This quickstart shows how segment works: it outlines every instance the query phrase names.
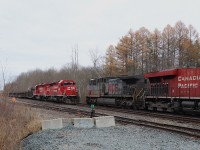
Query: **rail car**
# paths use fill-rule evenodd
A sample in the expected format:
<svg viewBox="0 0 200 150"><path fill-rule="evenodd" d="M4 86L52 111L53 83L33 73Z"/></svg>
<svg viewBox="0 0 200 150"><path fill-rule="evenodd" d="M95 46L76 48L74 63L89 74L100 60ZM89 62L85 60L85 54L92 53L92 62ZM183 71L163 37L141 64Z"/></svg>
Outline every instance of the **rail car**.
<svg viewBox="0 0 200 150"><path fill-rule="evenodd" d="M8 95L11 96L23 98L28 98L40 100L50 101L61 102L69 104L76 104L80 102L79 93L76 86L76 82L73 80L58 80L60 81L49 83L45 83L39 84L27 91L23 92L13 92Z"/></svg>
<svg viewBox="0 0 200 150"><path fill-rule="evenodd" d="M32 99L35 98L33 96L34 88L32 88L26 91L20 92L11 92L9 93L9 97L25 98Z"/></svg>
<svg viewBox="0 0 200 150"><path fill-rule="evenodd" d="M200 68L177 68L179 69L174 69L157 72L148 73L140 76L134 76L110 77L91 79L88 84L87 91L86 101L88 104L93 103L101 105L129 106L138 109L144 109L161 111L178 112L193 112L200 113Z"/></svg>

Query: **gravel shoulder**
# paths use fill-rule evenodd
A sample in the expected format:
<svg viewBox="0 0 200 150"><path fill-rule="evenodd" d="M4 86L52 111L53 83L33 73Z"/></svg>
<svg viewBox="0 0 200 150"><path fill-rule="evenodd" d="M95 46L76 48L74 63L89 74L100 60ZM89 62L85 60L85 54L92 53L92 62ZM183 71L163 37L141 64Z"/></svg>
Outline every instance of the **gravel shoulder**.
<svg viewBox="0 0 200 150"><path fill-rule="evenodd" d="M148 128L140 126L127 126L117 125L116 127L102 128L94 128L86 129L74 128L71 124L61 129L55 130L50 130L40 131L25 138L21 143L21 150L95 150L142 150L146 149L147 150L151 149L156 150L167 150L171 149L176 150L195 150L199 149L200 145L200 139L196 139L191 137L181 135L161 130ZM33 108L32 110L37 113L40 118L46 120L46 119L65 118L73 118L78 116L66 113L48 110L39 109Z"/></svg>

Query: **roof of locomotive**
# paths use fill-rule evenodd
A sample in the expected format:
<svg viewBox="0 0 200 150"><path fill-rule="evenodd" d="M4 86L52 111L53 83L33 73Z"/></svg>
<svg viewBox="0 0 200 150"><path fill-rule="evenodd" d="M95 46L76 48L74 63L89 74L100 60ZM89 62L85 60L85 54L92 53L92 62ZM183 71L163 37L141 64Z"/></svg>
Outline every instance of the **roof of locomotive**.
<svg viewBox="0 0 200 150"><path fill-rule="evenodd" d="M190 70L194 70L199 72L200 70L200 68L198 67L192 67L188 68L180 68L172 69L161 71L153 72L144 74L144 77L147 78L161 77L168 76L177 76L178 75L180 71L187 72Z"/></svg>
<svg viewBox="0 0 200 150"><path fill-rule="evenodd" d="M145 77L142 75L137 75L133 76L124 76L118 77L123 80L123 79L127 80L125 79L138 79L136 80L140 79L143 79Z"/></svg>
<svg viewBox="0 0 200 150"><path fill-rule="evenodd" d="M43 83L35 85L35 87L43 86L54 85L60 83L67 82L71 82L75 83L75 80L61 80L57 81L48 83Z"/></svg>
<svg viewBox="0 0 200 150"><path fill-rule="evenodd" d="M110 79L115 79L128 80L139 80L144 78L144 76L142 75L137 75L133 76L119 76L105 77L90 79L91 80L97 80Z"/></svg>
<svg viewBox="0 0 200 150"><path fill-rule="evenodd" d="M58 83L67 82L71 82L75 83L75 80L59 80Z"/></svg>
<svg viewBox="0 0 200 150"><path fill-rule="evenodd" d="M159 77L164 76L174 76L172 75L176 76L177 74L178 69L169 69L171 70L166 70L162 71L154 72L144 74L144 77L147 78Z"/></svg>

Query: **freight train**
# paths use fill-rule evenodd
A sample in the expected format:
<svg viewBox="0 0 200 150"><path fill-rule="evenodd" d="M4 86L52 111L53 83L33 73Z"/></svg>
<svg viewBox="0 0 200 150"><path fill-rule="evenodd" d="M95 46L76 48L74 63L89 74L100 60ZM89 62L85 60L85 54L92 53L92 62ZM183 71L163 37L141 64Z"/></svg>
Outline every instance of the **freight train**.
<svg viewBox="0 0 200 150"><path fill-rule="evenodd" d="M157 72L148 73L140 76L132 76L110 77L98 78L90 80L88 85L87 90L86 102L89 104L93 103L99 105L112 105L124 107L131 107L135 109L141 109L162 111L177 112L193 112L200 113L200 68L180 68L178 69L174 69Z"/></svg>
<svg viewBox="0 0 200 150"><path fill-rule="evenodd" d="M27 91L23 92L15 92L9 93L9 96L12 97L27 98L40 100L49 101L61 102L69 104L76 104L80 102L79 93L77 89L76 82L73 80L58 80L60 81L49 83L45 83L39 84Z"/></svg>

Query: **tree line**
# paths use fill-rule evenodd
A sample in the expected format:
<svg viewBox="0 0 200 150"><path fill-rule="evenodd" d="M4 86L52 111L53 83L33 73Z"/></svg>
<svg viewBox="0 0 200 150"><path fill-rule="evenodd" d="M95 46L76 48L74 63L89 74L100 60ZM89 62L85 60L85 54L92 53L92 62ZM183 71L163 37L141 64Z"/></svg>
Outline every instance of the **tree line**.
<svg viewBox="0 0 200 150"><path fill-rule="evenodd" d="M186 26L183 22L179 21L174 26L168 25L164 28L162 32L156 29L151 33L147 28L143 27L138 30L134 31L130 30L127 34L120 38L119 42L115 45L110 45L106 51L105 62L104 67L106 76L127 75L133 75L140 74L168 69L176 68L191 67L200 67L200 41L199 34L196 30L192 25Z"/></svg>

